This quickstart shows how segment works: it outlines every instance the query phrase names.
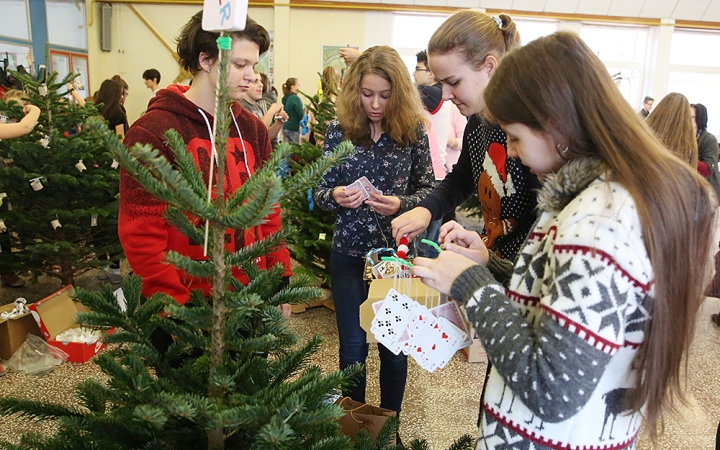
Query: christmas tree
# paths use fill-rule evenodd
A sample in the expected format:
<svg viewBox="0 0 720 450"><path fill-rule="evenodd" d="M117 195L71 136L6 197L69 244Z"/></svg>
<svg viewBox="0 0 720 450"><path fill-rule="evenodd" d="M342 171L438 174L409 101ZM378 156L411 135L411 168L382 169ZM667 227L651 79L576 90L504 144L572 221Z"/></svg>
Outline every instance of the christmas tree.
<svg viewBox="0 0 720 450"><path fill-rule="evenodd" d="M43 274L59 278L63 285L72 284L76 275L105 263L97 261L97 255L108 255L116 261L122 254L117 231L119 173L102 135L110 132L106 128L99 132L90 133L81 125L90 117L98 115L97 109L90 103L82 107L66 101L67 87L76 76L71 74L59 80L56 72L39 81L29 75L13 74L23 82L27 102L40 108L41 114L35 129L23 137L0 141L0 157L10 162L0 169L0 193L7 194L3 201L11 205L1 216L8 233L14 257L9 267L3 267L3 272L30 271L36 276ZM6 103L0 99L0 114L4 114L8 120L20 120L23 116L22 107L15 102ZM1 248L2 252L11 252L10 248Z"/></svg>
<svg viewBox="0 0 720 450"><path fill-rule="evenodd" d="M93 360L109 378L105 383L91 378L77 387L78 407L9 398L0 398L0 412L55 422L57 430L50 436L25 435L19 444L0 443L4 449L209 449L402 449L389 444L398 427L397 418L388 421L375 442L361 432L356 444L340 434L336 420L344 413L330 398L357 373L357 367L325 374L310 360L322 342L318 336L302 344L286 326L277 305L315 298L319 293L308 277L296 276L287 287L281 287L282 266L260 271L253 263L257 257L268 253L294 232L288 228L231 254L225 252L224 237L226 228L246 228L260 223L284 195L302 195L328 168L353 149L349 142L283 179L277 171L291 150L289 145L278 146L270 161L229 198L224 198L223 176L215 180L215 198L208 204L205 182L179 136L172 130L165 135L177 158L172 166L157 150L139 144L127 150L114 135L102 135L118 161L151 193L170 204L165 215L194 242L202 245L205 234L194 226L187 214L209 220L208 261L198 262L173 252L166 255L169 262L195 276L213 280L212 296L206 297L196 290L184 307L162 293L143 300L139 277L128 277L123 281L124 307L120 306L108 285L100 293L77 289L77 298L94 312L77 315L81 325L114 330L103 338L112 346ZM151 344L150 336L159 328L176 338L164 355ZM217 149L226 148L228 115L217 116ZM241 267L251 281L245 286L231 275L231 267ZM89 119L85 129L102 134L105 126L97 119ZM221 51L220 86L224 86L228 66ZM452 449L471 449L472 439L466 435ZM229 111L226 92L219 96L218 111ZM218 151L217 173L224 173L224 151ZM428 449L426 442L414 441L409 448Z"/></svg>
<svg viewBox="0 0 720 450"><path fill-rule="evenodd" d="M289 238L289 249L292 257L301 264L302 270L306 271L321 280L322 287L330 288L330 281L328 266L331 250L332 236L336 214L315 207L312 197L312 190L308 188L306 196L294 196L283 199L281 203L284 211L283 222L285 226L293 226L297 228L298 232ZM316 143L304 142L300 145L292 144L292 156L289 167L289 171L298 171L320 159L323 154L322 144L329 121L335 119L335 107L331 96L308 95L300 92L309 101L308 109L313 115L315 119L311 132Z"/></svg>
<svg viewBox="0 0 720 450"><path fill-rule="evenodd" d="M123 284L127 308L121 309L109 288L99 294L78 289L78 299L94 312L78 317L83 325L116 330L103 339L114 346L94 360L109 377L107 384L89 379L77 388L82 408L69 407L4 398L0 407L6 413L17 413L59 424L54 436L25 436L19 448L31 449L80 448L126 449L229 448L349 448L349 439L338 435L336 421L342 410L327 400L332 391L342 387L353 371L339 371L325 375L307 361L321 343L318 337L297 346L297 338L285 325L277 305L311 299L320 293L309 285L308 278L296 277L286 288L280 288L283 269L280 265L261 272L253 263L258 256L269 253L293 232L289 228L232 254L225 253L224 238L226 228L245 229L259 224L286 192L301 192L318 180L321 174L352 148L349 144L283 181L277 174L277 168L288 153L289 145L279 148L268 163L229 198L224 198L223 177L215 177L215 198L208 204L205 183L184 143L173 130L165 135L177 158L173 166L156 150L139 145L127 150L115 136L104 134L104 125L97 119L88 120L84 129L102 136L126 170L156 197L168 202L167 217L191 239L202 246L205 234L192 224L186 213L210 221L209 261L197 262L171 251L167 260L191 275L213 279L212 297L205 297L197 290L186 307L159 293L142 302L140 278L130 277ZM154 348L149 338L158 327L177 339L164 355ZM218 118L216 144L222 150L227 144L229 116L221 114ZM240 267L251 281L245 287L231 275L231 267ZM219 96L218 111L229 111L226 92ZM224 173L224 151L218 151L217 173ZM227 62L221 66L220 85L225 85Z"/></svg>

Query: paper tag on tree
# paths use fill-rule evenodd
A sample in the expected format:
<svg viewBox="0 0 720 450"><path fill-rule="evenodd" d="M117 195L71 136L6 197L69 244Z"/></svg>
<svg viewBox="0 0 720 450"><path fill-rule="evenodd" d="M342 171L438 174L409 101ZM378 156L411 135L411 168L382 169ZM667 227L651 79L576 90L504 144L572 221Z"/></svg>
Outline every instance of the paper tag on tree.
<svg viewBox="0 0 720 450"><path fill-rule="evenodd" d="M204 0L202 27L204 30L217 32L222 31L239 31L245 29L248 5L248 0Z"/></svg>
<svg viewBox="0 0 720 450"><path fill-rule="evenodd" d="M97 214L91 214L91 218L90 225L92 227L97 226L98 222L97 221L98 217Z"/></svg>

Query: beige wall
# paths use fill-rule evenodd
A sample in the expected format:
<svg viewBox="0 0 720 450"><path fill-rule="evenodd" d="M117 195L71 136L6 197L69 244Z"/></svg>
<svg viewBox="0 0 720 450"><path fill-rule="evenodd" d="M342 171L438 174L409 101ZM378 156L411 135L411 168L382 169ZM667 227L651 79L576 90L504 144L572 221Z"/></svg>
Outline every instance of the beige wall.
<svg viewBox="0 0 720 450"><path fill-rule="evenodd" d="M297 77L301 82L301 89L309 94L316 93L318 77L317 73L321 71L322 45L351 45L365 48L366 30L366 13L361 11L335 11L276 7L272 8L249 8L249 15L269 30L275 30L275 85L280 93L282 83L289 77ZM89 25L88 29L89 51L89 72L91 88L97 91L102 81L118 74L128 82L130 95L126 101L129 122L136 120L146 108L151 92L143 85L142 72L147 68L157 68L162 74L161 86L165 86L173 81L179 72L176 62L158 39L126 4L113 3L112 34L112 52L101 52L99 46L99 14L97 4L88 2ZM183 25L200 9L198 5L152 5L134 4L134 8L158 33L171 48L175 48L174 41ZM322 29L317 28L321 23Z"/></svg>

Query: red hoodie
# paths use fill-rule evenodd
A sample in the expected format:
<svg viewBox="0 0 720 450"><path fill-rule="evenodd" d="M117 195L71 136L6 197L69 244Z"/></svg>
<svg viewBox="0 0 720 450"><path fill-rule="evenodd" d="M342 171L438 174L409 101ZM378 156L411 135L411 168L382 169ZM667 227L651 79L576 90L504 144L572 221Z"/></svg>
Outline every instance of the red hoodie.
<svg viewBox="0 0 720 450"><path fill-rule="evenodd" d="M119 236L128 261L133 271L143 278L143 295L148 297L157 292L167 293L179 303L184 305L189 299L191 289L202 289L206 295L210 293L210 282L206 279L195 278L167 263L165 256L168 251L173 250L197 260L205 260L202 247L192 242L164 218L166 204L150 194L124 170L121 170L120 190ZM131 126L123 142L128 148L137 143L148 144L160 151L170 162L174 161L174 154L165 144L164 133L171 128L177 130L193 156L207 183L211 151L210 132L199 107L185 97L188 86L172 85L160 91L150 102L147 112ZM229 195L241 186L270 156L271 148L266 128L260 120L234 102L232 108L241 132L244 149L234 123L230 122L230 136L226 156L225 192ZM278 206L266 219L265 223L250 230L226 230L226 250L233 252L281 229L280 211ZM257 261L258 268L268 268L279 262L285 267L285 276L291 275L289 251L284 246ZM238 270L233 268L233 275L245 284L249 280ZM211 131L214 117L204 110ZM205 226L196 218L197 227ZM251 173L247 174L246 161Z"/></svg>

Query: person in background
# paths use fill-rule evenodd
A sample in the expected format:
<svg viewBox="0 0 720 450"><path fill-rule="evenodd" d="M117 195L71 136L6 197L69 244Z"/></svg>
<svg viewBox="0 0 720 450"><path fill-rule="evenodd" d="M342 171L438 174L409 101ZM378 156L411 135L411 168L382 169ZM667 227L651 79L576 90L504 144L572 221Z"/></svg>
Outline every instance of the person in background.
<svg viewBox="0 0 720 450"><path fill-rule="evenodd" d="M321 76L321 88L323 96L330 98L333 103L336 101L340 88L340 75L337 69L331 66L328 66L323 69Z"/></svg>
<svg viewBox="0 0 720 450"><path fill-rule="evenodd" d="M416 54L416 64L413 76L424 106L424 114L429 122L429 139L435 177L437 183L441 182L457 160L461 138L451 137L463 132L467 121L452 102L443 100L442 84L437 81L432 71L428 66L427 52L423 50ZM435 242L439 233L439 229L446 217L430 221L427 229L418 235L415 243L421 256L436 257L438 252L433 247L420 242L426 238ZM457 150L452 166L447 162L448 149L452 144ZM454 216L454 210L448 214Z"/></svg>
<svg viewBox="0 0 720 450"><path fill-rule="evenodd" d="M283 133L286 141L296 143L300 143L300 121L302 121L305 113L302 102L297 94L300 87L300 83L297 78L288 78L282 87L283 93L282 104L285 111L288 115L288 119L283 126Z"/></svg>
<svg viewBox="0 0 720 450"><path fill-rule="evenodd" d="M172 84L158 92L145 114L136 121L127 133L124 144L131 148L135 143L147 144L158 150L170 163L174 162L174 152L166 145L165 132L170 129L176 129L201 173L209 175L210 154L216 99L216 88L219 70L218 33L202 30L202 10L182 28L177 45L180 65L193 75L191 86ZM210 295L211 283L207 278L195 278L167 263L165 255L172 250L198 261L207 260L201 245L190 240L168 221L164 214L168 204L150 194L123 169L120 184L119 236L131 269L142 278L142 294L147 297L159 292L169 294L179 305L185 305L190 298L191 290L201 290L206 295ZM233 41L228 56L231 60L227 83L229 96L234 101L229 108L232 114L227 145L226 188L228 194L235 193L270 157L271 149L265 125L251 113L237 104L256 77L252 69L270 45L269 35L264 28L248 17L244 30L228 32ZM233 253L281 229L280 209L276 206L261 225L243 230L226 229L226 249ZM279 263L285 268L284 277L286 283L291 274L289 250L283 245L273 252L257 259L258 268L265 269ZM173 341L172 336L160 330L152 336L154 346L163 354ZM248 279L239 269L233 269L232 273L240 282L247 283ZM290 305L282 305L283 314L289 318ZM191 218L199 223L200 218Z"/></svg>
<svg viewBox="0 0 720 450"><path fill-rule="evenodd" d="M31 132L37 124L41 111L36 105L25 105L22 100L23 92L19 90L11 89L5 93L4 100L7 102L14 101L23 106L23 112L25 115L19 122L13 123L0 123L0 139L10 139L23 136ZM0 285L11 287L21 287L25 285L26 281L17 275L16 270L14 253L10 249L10 238L8 232L0 233ZM8 207L8 202L4 201L0 207L2 211L6 211ZM0 161L0 164L4 165L5 161Z"/></svg>
<svg viewBox="0 0 720 450"><path fill-rule="evenodd" d="M241 106L252 113L263 122L268 129L268 134L273 146L278 145L277 137L284 123L287 119L287 113L284 112L282 104L274 103L266 107L267 103L262 101L264 85L258 71L254 70L255 80L251 83L249 88L240 101Z"/></svg>
<svg viewBox="0 0 720 450"><path fill-rule="evenodd" d="M479 195L485 226L483 237L488 247L502 257L513 261L536 218L535 214L537 178L517 159L506 156L507 139L500 127L480 118L485 108L483 93L505 53L521 44L520 37L511 16L503 14L497 17L473 10L462 10L449 17L431 37L428 50L430 68L436 78L442 82L443 98L452 101L464 116L469 118L464 134L461 155L453 170L432 193L423 199L417 207L393 220L393 235L398 243L404 234L410 240L426 229L432 220L441 219L475 193Z"/></svg>
<svg viewBox="0 0 720 450"><path fill-rule="evenodd" d="M99 113L106 121L110 130L123 138L129 128L126 115L124 109L121 104L123 92L121 84L111 80L104 80L95 97L95 103L99 105Z"/></svg>
<svg viewBox="0 0 720 450"><path fill-rule="evenodd" d="M712 186L719 199L720 197L720 175L718 172L718 142L715 136L711 133L707 131L707 125L708 117L707 108L702 104L699 103L691 105L691 111L693 130L697 139L698 153L698 169L706 178Z"/></svg>
<svg viewBox="0 0 720 450"><path fill-rule="evenodd" d="M365 256L371 249L391 247L391 218L415 206L433 187L430 155L419 96L397 51L386 46L368 48L348 70L336 105L337 119L329 124L324 141L324 151L331 151L344 140L351 140L357 150L341 164L328 170L319 186L314 191L314 202L324 210L337 211L330 261L330 271L340 345L339 354L340 369L356 363L365 363L368 352L366 334L359 324L359 307L366 300L368 290L364 275ZM400 413L407 379L407 355L396 355L379 343L380 369L380 406ZM369 199L363 200L361 191L346 188L363 175L382 193L371 193ZM344 394L359 402L365 402L366 380L363 375L352 388L345 389Z"/></svg>
<svg viewBox="0 0 720 450"><path fill-rule="evenodd" d="M4 99L7 102L14 101L23 107L23 112L26 116L18 122L14 123L0 123L0 139L9 139L23 136L31 132L36 125L40 114L40 109L34 105L27 105L22 101L23 91L12 89L5 94Z"/></svg>
<svg viewBox="0 0 720 450"><path fill-rule="evenodd" d="M122 88L122 94L120 103L122 106L123 112L127 116L124 106L126 100L129 95L129 87L126 81L118 75L116 75L111 78L111 80L117 82Z"/></svg>
<svg viewBox="0 0 720 450"><path fill-rule="evenodd" d="M263 102L267 102L269 105L277 102L278 96L277 90L275 88L272 84L268 75L264 73L259 73L263 84Z"/></svg>
<svg viewBox="0 0 720 450"><path fill-rule="evenodd" d="M648 96L644 97L644 98L641 110L638 113L639 116L644 119L648 117L653 106L654 100L652 97Z"/></svg>
<svg viewBox="0 0 720 450"><path fill-rule="evenodd" d="M478 235L447 223L441 233L446 250L437 259L415 258L413 271L424 283L464 303L468 315L493 365L484 398L476 448L591 448L634 449L642 426L654 441L663 418L684 395L684 375L680 375L694 332L696 317L711 275L713 232L717 223L717 200L697 170L671 154L638 118L617 89L600 58L574 33L560 32L531 42L506 54L483 94L489 113L508 135L508 154L520 158L544 183L538 195L539 217L514 264L501 260L484 246Z"/></svg>
<svg viewBox="0 0 720 450"><path fill-rule="evenodd" d="M693 122L690 104L684 95L677 93L669 93L655 107L653 111L645 121L664 145L668 149L701 173L708 168L703 162L703 168L699 167L698 154L698 147L693 128Z"/></svg>
<svg viewBox="0 0 720 450"><path fill-rule="evenodd" d="M151 89L152 93L151 98L154 98L160 88L159 84L161 80L161 76L160 72L156 69L148 69L143 72L142 76L146 87Z"/></svg>

